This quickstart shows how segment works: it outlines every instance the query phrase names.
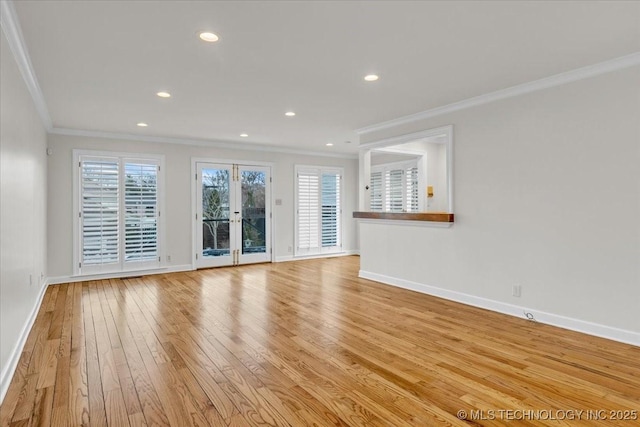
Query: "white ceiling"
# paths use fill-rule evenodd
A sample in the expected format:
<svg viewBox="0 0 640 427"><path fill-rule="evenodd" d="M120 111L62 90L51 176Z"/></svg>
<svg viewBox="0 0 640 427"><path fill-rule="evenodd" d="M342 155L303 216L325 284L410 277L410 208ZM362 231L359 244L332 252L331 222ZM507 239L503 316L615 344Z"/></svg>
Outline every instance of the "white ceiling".
<svg viewBox="0 0 640 427"><path fill-rule="evenodd" d="M640 2L508 2L504 1L440 2L301 2L239 1L225 2L157 1L14 1L26 45L55 128L60 128L270 145L329 152L355 152L357 148L355 129L640 51ZM220 36L220 42L208 45L197 38L197 30L211 30ZM369 73L380 74L380 81L368 84L362 77ZM171 92L172 98L163 101L154 94L162 89ZM293 119L283 116L288 109L298 113ZM135 127L140 120L150 124L146 129ZM249 138L238 137L245 131Z"/></svg>

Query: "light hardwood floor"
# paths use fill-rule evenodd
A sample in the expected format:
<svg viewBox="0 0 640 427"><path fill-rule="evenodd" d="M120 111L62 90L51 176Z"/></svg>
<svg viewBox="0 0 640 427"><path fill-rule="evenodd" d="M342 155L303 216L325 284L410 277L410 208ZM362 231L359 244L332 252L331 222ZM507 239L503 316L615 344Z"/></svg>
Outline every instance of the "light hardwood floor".
<svg viewBox="0 0 640 427"><path fill-rule="evenodd" d="M171 425L176 426L241 426L245 425L318 426L548 425L552 426L599 425L640 426L638 420L612 421L612 415L630 418L640 409L640 348L630 346L478 309L357 278L359 257L339 258L225 268L133 278L58 285L49 288L0 411L0 425L109 426ZM468 419L476 409L484 420L459 420L458 410L466 410Z"/></svg>

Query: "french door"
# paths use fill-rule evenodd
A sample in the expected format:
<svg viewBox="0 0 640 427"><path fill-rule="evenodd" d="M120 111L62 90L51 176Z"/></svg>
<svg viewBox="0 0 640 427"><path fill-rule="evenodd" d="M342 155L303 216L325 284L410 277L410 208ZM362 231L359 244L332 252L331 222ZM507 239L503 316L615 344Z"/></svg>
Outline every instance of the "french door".
<svg viewBox="0 0 640 427"><path fill-rule="evenodd" d="M236 265L271 261L270 167L230 164L221 164L197 162L196 187L196 267L201 268Z"/></svg>

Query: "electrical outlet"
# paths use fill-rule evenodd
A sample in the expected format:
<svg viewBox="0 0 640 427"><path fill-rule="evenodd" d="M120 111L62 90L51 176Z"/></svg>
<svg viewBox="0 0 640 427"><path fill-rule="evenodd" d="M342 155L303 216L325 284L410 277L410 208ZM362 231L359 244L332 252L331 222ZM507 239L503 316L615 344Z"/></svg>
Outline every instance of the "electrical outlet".
<svg viewBox="0 0 640 427"><path fill-rule="evenodd" d="M171 262L171 255L167 255L166 258L167 262Z"/></svg>
<svg viewBox="0 0 640 427"><path fill-rule="evenodd" d="M288 253L292 253L292 247L290 246L288 246Z"/></svg>
<svg viewBox="0 0 640 427"><path fill-rule="evenodd" d="M32 286L33 284L33 274L29 274L29 285Z"/></svg>
<svg viewBox="0 0 640 427"><path fill-rule="evenodd" d="M514 284L512 291L512 295L515 297L521 297L522 291L522 287L520 284L516 284L515 286Z"/></svg>

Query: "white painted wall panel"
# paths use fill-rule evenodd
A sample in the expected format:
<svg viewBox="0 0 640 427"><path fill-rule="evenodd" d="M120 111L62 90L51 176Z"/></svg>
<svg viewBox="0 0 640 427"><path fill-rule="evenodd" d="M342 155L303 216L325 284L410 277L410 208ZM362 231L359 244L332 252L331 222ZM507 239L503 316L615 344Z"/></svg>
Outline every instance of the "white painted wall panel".
<svg viewBox="0 0 640 427"><path fill-rule="evenodd" d="M4 35L1 31L0 62L0 256L0 399L10 379L10 375L19 355L20 343L31 316L39 300L47 272L46 263L47 232L46 227L47 206L46 183L46 133Z"/></svg>

